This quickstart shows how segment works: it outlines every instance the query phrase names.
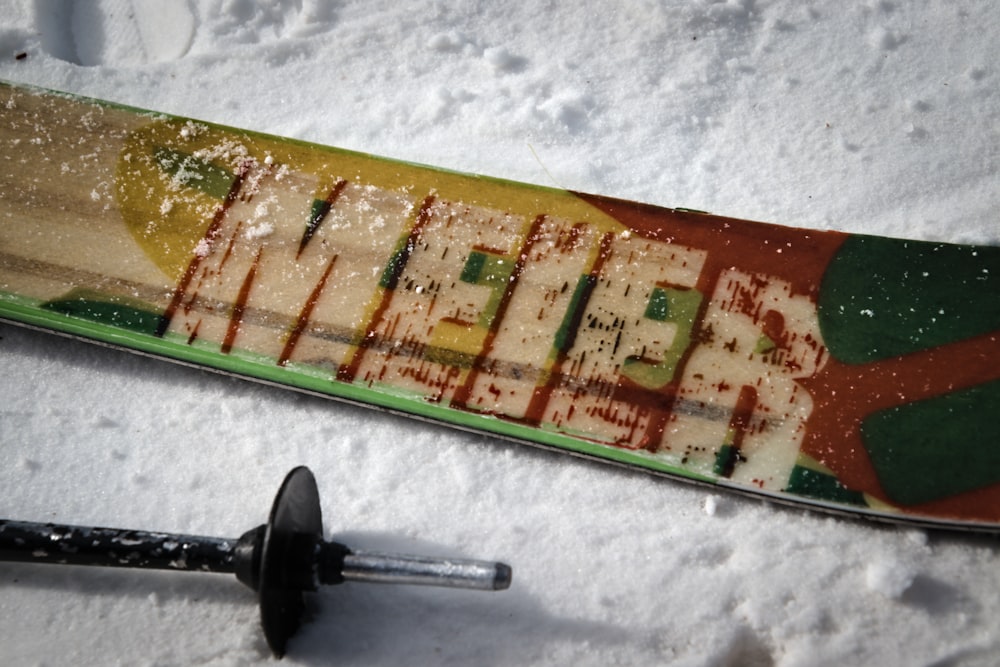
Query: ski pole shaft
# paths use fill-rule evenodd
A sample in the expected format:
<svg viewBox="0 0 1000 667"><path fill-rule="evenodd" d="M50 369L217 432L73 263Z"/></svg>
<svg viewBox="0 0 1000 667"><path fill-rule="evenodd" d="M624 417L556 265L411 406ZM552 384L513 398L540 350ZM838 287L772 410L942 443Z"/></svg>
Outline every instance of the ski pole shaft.
<svg viewBox="0 0 1000 667"><path fill-rule="evenodd" d="M355 552L339 542L324 541L318 490L312 473L305 467L295 468L287 475L273 503L268 523L252 528L236 539L110 528L76 526L0 519L0 561L230 573L257 593L265 638L275 655L281 656L300 622L303 609L302 592L317 590L320 585L335 585L346 581L427 585L476 590L505 590L511 585L511 568L504 563L463 559L446 559L372 552Z"/></svg>
<svg viewBox="0 0 1000 667"><path fill-rule="evenodd" d="M235 563L233 550L238 540L232 539L97 527L90 527L19 521L0 519L0 561L7 561L174 570L191 570L233 574Z"/></svg>

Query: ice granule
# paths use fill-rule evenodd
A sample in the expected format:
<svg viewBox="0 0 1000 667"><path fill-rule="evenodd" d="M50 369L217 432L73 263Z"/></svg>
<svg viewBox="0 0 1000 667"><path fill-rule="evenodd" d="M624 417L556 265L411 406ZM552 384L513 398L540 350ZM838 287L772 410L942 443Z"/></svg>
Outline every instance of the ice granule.
<svg viewBox="0 0 1000 667"><path fill-rule="evenodd" d="M247 228L245 232L245 238L252 239L263 238L271 235L274 231L274 227L271 223L265 222Z"/></svg>
<svg viewBox="0 0 1000 667"><path fill-rule="evenodd" d="M197 244L194 249L194 253L197 257L202 258L207 257L211 250L211 244L207 240L203 238Z"/></svg>

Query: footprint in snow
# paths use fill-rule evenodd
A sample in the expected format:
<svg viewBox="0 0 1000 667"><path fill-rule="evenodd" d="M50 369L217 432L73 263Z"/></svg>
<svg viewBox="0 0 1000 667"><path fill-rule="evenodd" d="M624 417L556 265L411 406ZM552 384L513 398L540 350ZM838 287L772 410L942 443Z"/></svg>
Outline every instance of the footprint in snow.
<svg viewBox="0 0 1000 667"><path fill-rule="evenodd" d="M43 47L53 56L80 65L133 65L174 60L186 54L191 45L195 29L195 18L188 3L151 0L94 0L86 2L75 2L71 0L35 0L35 23L39 31Z"/></svg>
<svg viewBox="0 0 1000 667"><path fill-rule="evenodd" d="M267 2L255 2L251 0L224 0L220 3L206 3L154 0L34 0L35 22L44 49L57 58L82 66L112 65L125 66L176 60L186 55L198 37L202 36L214 44L255 44L288 39L306 38L329 30L336 18L336 4L325 0L271 0Z"/></svg>

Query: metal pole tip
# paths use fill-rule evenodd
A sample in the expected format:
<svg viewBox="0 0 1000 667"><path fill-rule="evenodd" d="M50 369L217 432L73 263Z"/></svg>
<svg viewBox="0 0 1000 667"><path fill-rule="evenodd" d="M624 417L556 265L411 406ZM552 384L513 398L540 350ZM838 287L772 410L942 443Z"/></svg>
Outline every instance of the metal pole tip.
<svg viewBox="0 0 1000 667"><path fill-rule="evenodd" d="M509 588L512 582L512 568L507 564L498 562L496 565L496 571L494 581L493 590L505 590Z"/></svg>

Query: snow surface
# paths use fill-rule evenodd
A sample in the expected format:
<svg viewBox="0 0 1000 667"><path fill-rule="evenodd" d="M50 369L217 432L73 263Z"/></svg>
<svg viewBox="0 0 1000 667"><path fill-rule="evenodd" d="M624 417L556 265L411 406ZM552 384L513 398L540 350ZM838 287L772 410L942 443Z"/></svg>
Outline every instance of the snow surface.
<svg viewBox="0 0 1000 667"><path fill-rule="evenodd" d="M349 584L316 594L314 618L291 644L286 664L430 665L992 665L1000 662L1000 570L995 539L885 527L825 517L282 391L7 326L0 328L0 516L233 536L261 522L286 470L307 463L319 478L328 532L355 547L506 560L514 566L513 589L497 594ZM799 226L962 242L999 243L1000 13L993 2L931 0L830 3L770 0L525 3L350 0L159 2L154 0L0 1L0 77L247 128L462 170ZM0 564L0 663L9 664L243 665L269 662L251 593L226 576L168 574Z"/></svg>

